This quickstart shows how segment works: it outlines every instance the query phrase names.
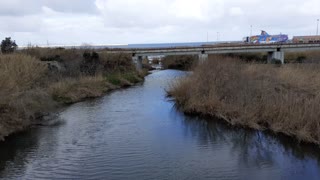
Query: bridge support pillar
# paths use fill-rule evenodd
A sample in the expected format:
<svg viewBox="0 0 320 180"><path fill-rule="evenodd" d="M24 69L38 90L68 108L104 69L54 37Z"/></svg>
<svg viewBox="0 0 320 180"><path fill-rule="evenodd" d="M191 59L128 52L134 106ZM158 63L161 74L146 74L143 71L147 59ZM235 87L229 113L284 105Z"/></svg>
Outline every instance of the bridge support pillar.
<svg viewBox="0 0 320 180"><path fill-rule="evenodd" d="M284 52L282 51L276 51L272 52L268 52L268 63L275 63L272 61L277 60L278 60L282 63L280 64L284 64Z"/></svg>
<svg viewBox="0 0 320 180"><path fill-rule="evenodd" d="M142 70L142 64L143 56L133 56L132 58L134 65L135 63L136 68L138 71Z"/></svg>
<svg viewBox="0 0 320 180"><path fill-rule="evenodd" d="M199 54L199 63L202 63L208 60L208 54Z"/></svg>
<svg viewBox="0 0 320 180"><path fill-rule="evenodd" d="M274 60L272 58L273 52L268 52L267 58L267 62L268 64L272 64L272 60Z"/></svg>

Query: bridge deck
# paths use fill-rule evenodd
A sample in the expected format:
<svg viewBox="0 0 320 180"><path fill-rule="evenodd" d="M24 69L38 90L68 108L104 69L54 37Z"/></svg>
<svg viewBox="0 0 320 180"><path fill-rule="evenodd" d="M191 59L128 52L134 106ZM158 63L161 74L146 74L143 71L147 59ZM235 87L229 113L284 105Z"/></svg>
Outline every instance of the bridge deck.
<svg viewBox="0 0 320 180"><path fill-rule="evenodd" d="M164 55L176 55L199 54L215 54L232 53L255 52L265 52L284 51L282 52L291 51L295 51L316 50L320 50L320 43L286 43L284 44L220 44L209 46L208 45L200 47L183 47L167 48L133 49L107 49L107 52L112 53L128 53L132 54L136 56L143 56Z"/></svg>

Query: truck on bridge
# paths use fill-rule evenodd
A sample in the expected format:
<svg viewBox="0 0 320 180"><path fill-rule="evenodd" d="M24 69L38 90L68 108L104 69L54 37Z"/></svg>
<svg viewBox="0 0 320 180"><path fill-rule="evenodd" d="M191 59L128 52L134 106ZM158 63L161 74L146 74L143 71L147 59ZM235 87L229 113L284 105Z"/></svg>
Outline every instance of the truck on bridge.
<svg viewBox="0 0 320 180"><path fill-rule="evenodd" d="M288 41L289 40L288 35L283 34L275 35L269 35L266 31L262 30L261 33L261 35L257 35L248 37L244 37L243 40L244 42L249 43L260 44L277 43L284 43Z"/></svg>

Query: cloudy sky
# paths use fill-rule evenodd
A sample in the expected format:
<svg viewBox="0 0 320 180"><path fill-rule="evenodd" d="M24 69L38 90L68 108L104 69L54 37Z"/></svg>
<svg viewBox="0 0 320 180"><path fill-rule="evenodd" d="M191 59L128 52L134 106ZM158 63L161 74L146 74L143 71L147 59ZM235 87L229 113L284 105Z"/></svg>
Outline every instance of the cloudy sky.
<svg viewBox="0 0 320 180"><path fill-rule="evenodd" d="M245 36L250 34L250 25L253 25L253 34L258 34L262 28L271 34L285 33L291 35L307 35L316 34L317 20L320 16L320 0L213 0L0 0L0 38L11 36L19 45L34 44L69 44L74 45L86 43L91 44L113 44L177 42L192 42L207 41L207 34L209 34L209 41L215 41L219 31L219 40L240 40Z"/></svg>

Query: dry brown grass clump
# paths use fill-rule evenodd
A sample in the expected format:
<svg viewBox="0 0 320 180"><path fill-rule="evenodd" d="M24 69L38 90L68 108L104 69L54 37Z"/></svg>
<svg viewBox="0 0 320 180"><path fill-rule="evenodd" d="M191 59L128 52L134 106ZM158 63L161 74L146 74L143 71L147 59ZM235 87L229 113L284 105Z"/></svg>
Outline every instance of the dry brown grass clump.
<svg viewBox="0 0 320 180"><path fill-rule="evenodd" d="M177 105L181 107L185 112L205 114L220 117L232 124L237 124L246 126L257 129L270 129L276 132L281 132L291 136L295 136L300 140L320 144L320 111L318 110L320 102L320 74L318 73L320 65L310 64L294 64L277 67L273 65L259 64L248 64L242 63L237 59L214 56L208 61L198 67L192 75L174 85L170 90L170 94L176 98Z"/></svg>
<svg viewBox="0 0 320 180"><path fill-rule="evenodd" d="M37 82L46 73L47 69L46 65L42 63L37 59L33 57L25 55L19 55L1 55L0 58L0 102L3 103L7 103L13 96L17 96L18 94L28 90L32 88Z"/></svg>
<svg viewBox="0 0 320 180"><path fill-rule="evenodd" d="M43 48L29 48L10 55L0 55L0 140L9 135L18 131L23 130L33 124L41 124L41 119L58 106L60 105L77 102L89 98L102 96L106 92L113 89L132 85L143 80L144 74L137 72L132 62L131 56L126 54L116 54L98 53L92 50L67 49L59 48L55 49Z"/></svg>
<svg viewBox="0 0 320 180"><path fill-rule="evenodd" d="M49 91L51 93L55 101L66 103L71 103L78 102L84 99L88 98L92 98L102 96L104 93L113 88L113 86L107 82L105 78L101 75L97 76L85 76L78 78L72 78L64 79L58 82L51 85L50 84Z"/></svg>
<svg viewBox="0 0 320 180"><path fill-rule="evenodd" d="M143 72L137 72L132 62L131 56L127 54L109 54L102 52L97 52L93 50L86 49L40 48L35 47L23 50L11 55L0 55L0 140L3 140L4 137L21 130L24 130L34 124L41 124L41 119L55 108L60 105L72 103L87 99L101 96L107 91L125 86L130 86L138 82L142 81L144 76Z"/></svg>
<svg viewBox="0 0 320 180"><path fill-rule="evenodd" d="M53 105L52 101L50 101L50 95L41 89L38 82L46 73L47 67L37 59L33 57L25 55L16 55L1 55L0 58L0 125L0 139L9 134L21 130L30 125L32 120L36 118L36 114L42 112L44 109L49 110Z"/></svg>

